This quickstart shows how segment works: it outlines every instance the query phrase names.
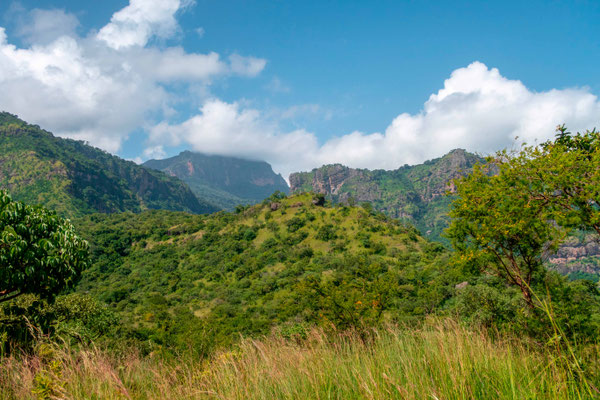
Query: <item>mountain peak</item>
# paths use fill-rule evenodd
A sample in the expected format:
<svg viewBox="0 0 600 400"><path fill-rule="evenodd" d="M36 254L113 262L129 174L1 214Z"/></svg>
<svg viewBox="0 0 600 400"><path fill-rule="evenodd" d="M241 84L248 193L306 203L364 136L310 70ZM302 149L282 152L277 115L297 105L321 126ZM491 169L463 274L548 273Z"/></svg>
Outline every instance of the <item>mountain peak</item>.
<svg viewBox="0 0 600 400"><path fill-rule="evenodd" d="M187 150L176 156L162 160L150 160L143 164L148 167L162 171L169 175L178 177L187 183L197 195L208 198L213 203L230 210L239 204L253 204L261 201L276 191L288 193L290 188L280 174L275 174L270 164L264 161L255 161L229 156L212 155L194 152Z"/></svg>

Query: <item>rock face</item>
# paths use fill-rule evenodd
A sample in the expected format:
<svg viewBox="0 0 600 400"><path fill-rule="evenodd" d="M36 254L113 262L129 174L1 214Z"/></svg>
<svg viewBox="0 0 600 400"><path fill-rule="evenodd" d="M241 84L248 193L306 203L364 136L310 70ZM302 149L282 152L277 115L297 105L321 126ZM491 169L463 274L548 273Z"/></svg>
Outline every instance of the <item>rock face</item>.
<svg viewBox="0 0 600 400"><path fill-rule="evenodd" d="M554 269L563 274L577 278L582 277L587 277L584 275L591 275L598 276L600 273L600 239L596 233L585 234L578 231L576 234L570 237L561 245L556 254L549 257L549 262Z"/></svg>
<svg viewBox="0 0 600 400"><path fill-rule="evenodd" d="M276 191L289 193L289 187L281 175L275 174L269 164L263 161L254 161L237 158L212 155L184 151L177 156L161 160L148 160L144 166L165 172L186 182L197 195L208 200L221 208L230 210L239 204L255 204L268 197Z"/></svg>
<svg viewBox="0 0 600 400"><path fill-rule="evenodd" d="M208 213L218 210L214 206L197 198L186 184L176 178L170 177L160 172L148 169L110 154L79 141L59 138L35 125L31 125L8 113L0 113L0 188L8 189L13 198L35 204L41 204L62 214L71 217L96 212L108 213L126 211L138 212L147 209L163 209L196 213Z"/></svg>
<svg viewBox="0 0 600 400"><path fill-rule="evenodd" d="M348 180L355 179L360 180L366 178L366 171L346 167L340 164L334 164L321 167L313 170L312 178L309 183L305 178L311 178L310 174L297 173L290 175L290 185L292 191L301 186L311 185L313 191L317 193L330 194L336 195L340 194L342 187Z"/></svg>
<svg viewBox="0 0 600 400"><path fill-rule="evenodd" d="M292 193L311 191L324 194L334 202L369 202L376 209L392 217L408 219L416 225L423 233L431 238L437 239L447 223L446 219L447 207L451 200L444 193L454 191L453 179L458 178L469 172L475 163L483 161L483 159L462 149L456 149L444 156L415 166L404 166L392 171L359 169L349 168L339 164L327 165L309 172L295 173L290 175L290 188Z"/></svg>

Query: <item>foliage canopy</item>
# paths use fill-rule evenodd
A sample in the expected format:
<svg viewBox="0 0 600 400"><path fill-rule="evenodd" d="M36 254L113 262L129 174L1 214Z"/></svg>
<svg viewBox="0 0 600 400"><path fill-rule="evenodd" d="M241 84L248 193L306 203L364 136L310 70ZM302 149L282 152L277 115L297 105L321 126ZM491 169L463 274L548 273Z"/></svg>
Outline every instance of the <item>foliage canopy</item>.
<svg viewBox="0 0 600 400"><path fill-rule="evenodd" d="M600 135L595 130L573 135L563 126L559 126L556 140L546 142L539 146L525 146L518 152L501 151L488 158L488 164L476 166L472 174L456 181L458 198L453 202L450 214L452 221L447 233L456 251L457 260L467 265L492 271L520 289L528 306L533 307L531 292L534 277L541 278L545 272L543 265L548 256L553 253L569 231L575 228L600 232Z"/></svg>
<svg viewBox="0 0 600 400"><path fill-rule="evenodd" d="M89 265L88 246L86 241L78 237L70 222L41 207L33 207L20 202L13 201L6 191L0 191L0 302L5 302L23 294L35 294L47 299L51 299L64 289L74 286L83 270Z"/></svg>

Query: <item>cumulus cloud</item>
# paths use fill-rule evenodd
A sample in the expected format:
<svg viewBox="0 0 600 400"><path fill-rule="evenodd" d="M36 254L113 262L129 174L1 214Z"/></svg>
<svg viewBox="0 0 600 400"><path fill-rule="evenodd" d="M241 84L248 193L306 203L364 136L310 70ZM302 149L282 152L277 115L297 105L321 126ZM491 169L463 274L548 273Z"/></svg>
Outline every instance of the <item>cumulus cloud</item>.
<svg viewBox="0 0 600 400"><path fill-rule="evenodd" d="M530 143L552 138L556 125L565 122L573 130L582 130L600 125L600 100L586 88L575 88L537 92L529 90L521 81L504 78L497 69L488 67L480 62L475 62L466 67L455 70L437 93L432 94L418 114L399 114L383 132L369 133L355 132L320 143L314 134L303 130L283 131L258 110L244 108L236 103L228 103L215 99L207 101L196 115L181 124L160 123L152 128L150 138L152 142L172 145L187 144L199 151L269 160L276 170L287 176L290 172L309 169L326 163L342 163L353 167L368 168L394 169L406 163L412 164L438 157L455 148L464 148L482 153L488 153L513 145L515 136Z"/></svg>
<svg viewBox="0 0 600 400"><path fill-rule="evenodd" d="M168 38L179 30L175 14L193 3L188 0L131 0L129 5L113 15L110 22L96 33L91 32L83 38L75 33L79 24L76 17L61 10L34 10L28 14L30 28L20 28L16 31L30 46L22 48L10 43L4 28L0 27L0 109L14 113L59 135L85 140L110 152L116 152L131 131L149 125L151 120L172 116L176 95L168 88L171 82L180 82L179 88L186 87L207 86L216 78L232 75L255 76L264 68L266 61L258 58L234 55L227 59L213 52L207 54L189 53L180 47L159 48L149 44L153 37Z"/></svg>
<svg viewBox="0 0 600 400"><path fill-rule="evenodd" d="M111 21L100 30L97 37L108 44L112 48L117 49L134 46L145 46L151 37L167 38L172 36L177 31L178 25L174 15L182 5L180 0L131 0L129 5L112 15Z"/></svg>

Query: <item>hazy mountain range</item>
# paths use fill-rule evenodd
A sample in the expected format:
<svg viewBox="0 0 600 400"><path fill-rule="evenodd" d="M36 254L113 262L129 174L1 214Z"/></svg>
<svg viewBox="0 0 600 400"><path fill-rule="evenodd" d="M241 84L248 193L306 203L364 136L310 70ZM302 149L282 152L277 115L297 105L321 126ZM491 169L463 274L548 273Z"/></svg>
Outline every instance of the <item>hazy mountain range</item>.
<svg viewBox="0 0 600 400"><path fill-rule="evenodd" d="M231 157L201 154L188 151L185 151L174 157L160 160L150 160L144 163L146 167L162 171L171 176L175 176L188 184L196 195L224 209L231 210L240 204L256 204L275 192L289 193L289 187L281 175L273 172L271 165L263 161L254 161Z"/></svg>

